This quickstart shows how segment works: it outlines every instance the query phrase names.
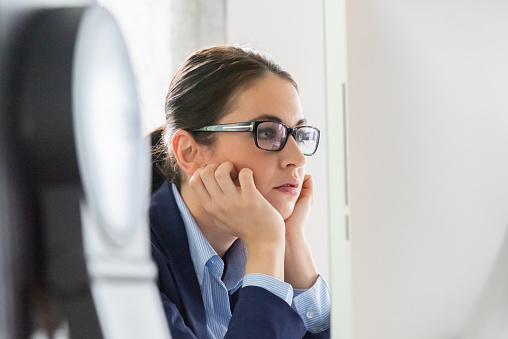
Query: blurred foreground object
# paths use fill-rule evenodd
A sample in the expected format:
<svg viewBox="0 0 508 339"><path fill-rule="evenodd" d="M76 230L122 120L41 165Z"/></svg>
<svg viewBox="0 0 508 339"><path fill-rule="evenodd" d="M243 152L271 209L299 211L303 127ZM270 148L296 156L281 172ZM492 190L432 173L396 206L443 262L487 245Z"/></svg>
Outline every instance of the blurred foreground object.
<svg viewBox="0 0 508 339"><path fill-rule="evenodd" d="M155 280L157 272L150 255L148 225L146 207L150 191L150 166L149 145L142 135L138 100L131 65L120 29L109 12L98 6L45 9L36 12L27 19L19 37L13 37L16 42L8 74L9 92L0 112L0 184L7 183L0 196L1 208L12 218L2 217L1 231L0 294L0 326L10 329L0 333L0 338L23 338L36 331L45 331L51 338L56 328L66 323L71 338L170 338Z"/></svg>

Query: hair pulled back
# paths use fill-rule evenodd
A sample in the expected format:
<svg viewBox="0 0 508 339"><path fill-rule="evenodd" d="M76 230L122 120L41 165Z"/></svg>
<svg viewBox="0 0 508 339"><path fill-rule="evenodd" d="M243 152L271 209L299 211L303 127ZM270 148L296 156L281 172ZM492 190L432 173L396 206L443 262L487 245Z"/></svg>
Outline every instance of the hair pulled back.
<svg viewBox="0 0 508 339"><path fill-rule="evenodd" d="M270 72L290 81L297 90L297 85L292 76L267 57L253 49L234 46L216 46L195 52L186 59L171 81L165 103L165 112L166 122L163 141L166 155L164 170L165 176L179 188L181 183L181 174L172 150L171 141L175 131L179 129L190 131L204 126L217 124L221 119L229 113L239 93ZM198 144L210 146L214 144L214 133L191 133Z"/></svg>

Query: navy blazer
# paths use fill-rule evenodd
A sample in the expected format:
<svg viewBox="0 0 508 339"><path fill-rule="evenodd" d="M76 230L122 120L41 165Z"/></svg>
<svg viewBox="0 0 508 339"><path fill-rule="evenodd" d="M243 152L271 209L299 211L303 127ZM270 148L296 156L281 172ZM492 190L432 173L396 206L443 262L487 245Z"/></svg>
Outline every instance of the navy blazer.
<svg viewBox="0 0 508 339"><path fill-rule="evenodd" d="M152 251L152 255L159 269L158 284L164 309L171 333L174 339L206 338L207 334L205 310L197 277L191 257L184 223L171 189L171 184L164 182L160 188L152 195L150 207L150 220ZM232 316L225 338L245 339L274 338L330 338L330 329L317 334L307 332L301 317L282 299L261 287L250 286L239 288L230 298Z"/></svg>

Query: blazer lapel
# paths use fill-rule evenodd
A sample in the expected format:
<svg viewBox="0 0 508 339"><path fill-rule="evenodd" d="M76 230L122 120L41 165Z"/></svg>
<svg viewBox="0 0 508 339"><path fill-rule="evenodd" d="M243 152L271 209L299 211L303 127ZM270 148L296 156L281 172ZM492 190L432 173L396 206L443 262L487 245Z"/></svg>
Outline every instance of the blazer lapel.
<svg viewBox="0 0 508 339"><path fill-rule="evenodd" d="M174 276L178 294L182 303L178 309L184 309L185 315L182 314L188 325L199 338L206 337L207 333L206 324L206 315L199 285L190 253L185 226L172 191L171 185L167 181L151 196L150 217L152 235L162 253L168 258L168 262L173 264L168 267Z"/></svg>

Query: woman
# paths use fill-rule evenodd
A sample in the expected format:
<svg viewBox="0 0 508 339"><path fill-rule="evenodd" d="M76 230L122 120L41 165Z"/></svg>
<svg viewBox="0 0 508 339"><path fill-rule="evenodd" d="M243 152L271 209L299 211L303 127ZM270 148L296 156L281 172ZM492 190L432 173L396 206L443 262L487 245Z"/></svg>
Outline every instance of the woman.
<svg viewBox="0 0 508 339"><path fill-rule="evenodd" d="M329 338L330 297L328 288L316 269L303 231L313 200L312 178L304 172L305 156L315 154L319 140L319 130L306 124L299 100L297 86L290 75L258 52L237 47L213 47L196 52L190 56L172 80L166 100L166 123L163 140L167 150L165 169L167 180L151 197L150 216L153 257L159 268L159 288L170 330L174 338Z"/></svg>

